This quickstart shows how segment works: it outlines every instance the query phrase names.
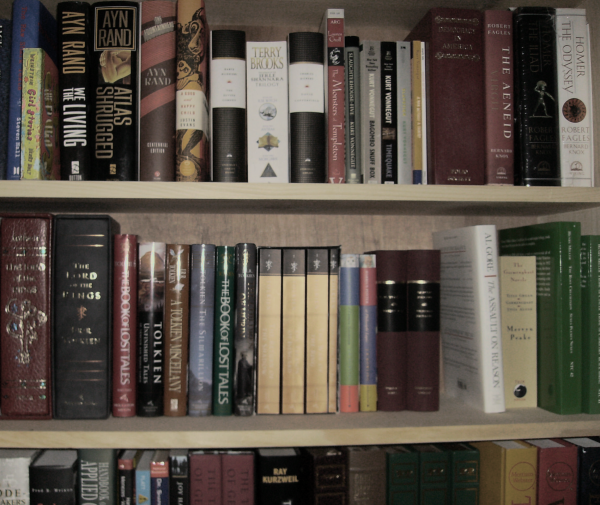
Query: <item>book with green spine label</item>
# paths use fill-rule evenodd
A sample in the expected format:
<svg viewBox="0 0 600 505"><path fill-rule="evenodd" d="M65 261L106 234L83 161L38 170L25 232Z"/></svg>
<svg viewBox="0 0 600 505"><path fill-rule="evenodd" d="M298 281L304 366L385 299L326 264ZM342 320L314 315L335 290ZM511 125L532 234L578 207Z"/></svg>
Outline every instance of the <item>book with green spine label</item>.
<svg viewBox="0 0 600 505"><path fill-rule="evenodd" d="M582 412L582 394L581 317L580 258L581 226L580 222L553 222L501 230L499 236L500 255L509 256L536 256L537 294L538 374L538 406L557 414L574 414Z"/></svg>

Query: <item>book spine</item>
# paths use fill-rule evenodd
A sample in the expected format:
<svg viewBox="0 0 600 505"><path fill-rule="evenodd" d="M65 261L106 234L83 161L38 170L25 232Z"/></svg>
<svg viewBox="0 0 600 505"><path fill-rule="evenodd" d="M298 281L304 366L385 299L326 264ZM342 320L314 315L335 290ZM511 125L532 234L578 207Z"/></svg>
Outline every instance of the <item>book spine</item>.
<svg viewBox="0 0 600 505"><path fill-rule="evenodd" d="M377 360L376 343L377 321L377 298L376 275L376 256L372 254L361 254L359 258L360 264L360 411L377 411Z"/></svg>
<svg viewBox="0 0 600 505"><path fill-rule="evenodd" d="M100 419L108 417L111 409L112 307L112 235L113 229L111 218L107 216L64 216L55 217L54 243L55 247L54 266L54 331L55 337L53 357L54 361L54 413L56 418L71 419Z"/></svg>
<svg viewBox="0 0 600 505"><path fill-rule="evenodd" d="M223 491L222 490L223 503L230 505L254 505L255 501L254 470L254 453L251 452L247 453L226 453L222 455L222 459Z"/></svg>
<svg viewBox="0 0 600 505"><path fill-rule="evenodd" d="M94 33L93 68L97 70L94 81L95 93L95 114L94 179L103 180L136 181L139 177L138 136L139 131L138 111L139 93L138 88L139 42L139 3L122 0L108 1L93 3L94 23Z"/></svg>
<svg viewBox="0 0 600 505"><path fill-rule="evenodd" d="M149 459L146 467L145 464L143 468L137 467L135 474L135 505L143 505L148 503L151 499L151 481L149 465ZM145 451L142 457L144 459L148 458L147 453L152 454L152 451Z"/></svg>
<svg viewBox="0 0 600 505"><path fill-rule="evenodd" d="M29 467L36 454L33 450L30 455L19 455L1 454L0 459L0 493L10 501L10 505L17 505L16 500L21 500L29 502L30 488Z"/></svg>
<svg viewBox="0 0 600 505"><path fill-rule="evenodd" d="M478 450L467 444L458 444L465 447L457 450L449 449L450 467L450 487L452 499L451 504L470 505L479 505L480 493L480 455Z"/></svg>
<svg viewBox="0 0 600 505"><path fill-rule="evenodd" d="M139 146L140 168L139 177L141 181L175 181L175 108L176 84L176 34L175 29L177 21L176 3L172 1L153 0L140 2L141 25L140 30L140 61Z"/></svg>
<svg viewBox="0 0 600 505"><path fill-rule="evenodd" d="M164 416L185 416L187 412L187 389L189 333L190 245L168 244L166 250L167 262L166 269L167 277L166 284L164 326L165 349L164 384Z"/></svg>
<svg viewBox="0 0 600 505"><path fill-rule="evenodd" d="M283 454L264 454L259 450L256 463L257 502L262 505L267 504L303 503L304 493L303 485L304 475L301 458L298 449L285 449Z"/></svg>
<svg viewBox="0 0 600 505"><path fill-rule="evenodd" d="M591 90L590 79L591 65L590 45L588 37L588 26L585 9L556 9L555 25L556 29L558 97L558 126L560 135L559 150L561 186L593 187L593 162L591 142L593 141L593 123L587 110L591 108Z"/></svg>
<svg viewBox="0 0 600 505"><path fill-rule="evenodd" d="M346 171L345 173L346 183L362 183L362 164L361 151L362 149L360 119L361 106L360 83L360 56L359 41L358 37L346 36L345 41L344 63L345 67L345 107L346 125L345 129L346 141Z"/></svg>
<svg viewBox="0 0 600 505"><path fill-rule="evenodd" d="M305 391L306 395L305 406L306 413L328 413L328 351L329 337L328 333L329 303L329 263L328 259L329 251L325 249L308 249L306 259L306 344Z"/></svg>
<svg viewBox="0 0 600 505"><path fill-rule="evenodd" d="M165 453L169 452L162 450L156 452L150 464L150 476L151 496L150 500L153 505L169 505L169 463L168 458Z"/></svg>
<svg viewBox="0 0 600 505"><path fill-rule="evenodd" d="M397 99L397 50L395 42L381 42L380 48L381 54L381 79L380 83L381 103L381 150L382 178L381 182L385 184L396 184L398 176L398 152L397 137L398 121L397 116L398 112Z"/></svg>
<svg viewBox="0 0 600 505"><path fill-rule="evenodd" d="M163 407L164 329L163 325L164 319L163 311L165 298L164 292L165 280L166 244L157 242L141 242L138 246L138 297L137 314L138 324L137 347L137 415L144 417L154 417L163 415Z"/></svg>
<svg viewBox="0 0 600 505"><path fill-rule="evenodd" d="M112 498L113 502L117 495L118 484L117 483L117 449L79 449L77 452L78 466L77 479L77 493L78 491L77 503L85 503L91 505L105 505L108 496Z"/></svg>
<svg viewBox="0 0 600 505"><path fill-rule="evenodd" d="M216 182L248 182L246 147L246 47L245 32L237 30L213 30L211 34L211 44L210 77L212 89L210 100L211 114L212 156L212 180Z"/></svg>
<svg viewBox="0 0 600 505"><path fill-rule="evenodd" d="M190 500L189 463L187 454L187 450L171 450L169 458L169 505L190 505Z"/></svg>
<svg viewBox="0 0 600 505"><path fill-rule="evenodd" d="M327 152L327 182L332 183L345 183L345 115L344 111L345 99L344 20L344 9L327 9L323 21L323 29L326 42L325 47L324 60L327 68L324 72L325 109L326 118Z"/></svg>
<svg viewBox="0 0 600 505"><path fill-rule="evenodd" d="M507 10L484 10L484 86L485 108L485 185L514 185L514 103L513 28L512 13Z"/></svg>
<svg viewBox="0 0 600 505"><path fill-rule="evenodd" d="M339 347L338 343L339 317L339 288L340 256L341 252L339 247L329 249L329 321L328 378L328 413L334 413L338 411L338 355Z"/></svg>
<svg viewBox="0 0 600 505"><path fill-rule="evenodd" d="M136 406L136 374L137 298L137 235L119 235L114 236L113 263L113 357L112 367L113 371L112 412L113 417L130 417L135 416Z"/></svg>
<svg viewBox="0 0 600 505"><path fill-rule="evenodd" d="M258 357L257 370L257 384L256 389L257 399L256 414L280 414L281 337L282 263L282 249L259 249L258 321L257 336L257 353Z"/></svg>
<svg viewBox="0 0 600 505"><path fill-rule="evenodd" d="M30 484L29 503L41 504L64 505L73 505L78 502L78 498L76 489L77 475L76 465L72 467L36 467L32 466L30 470Z"/></svg>
<svg viewBox="0 0 600 505"><path fill-rule="evenodd" d="M191 263L190 308L189 375L188 381L189 396L188 415L193 416L204 416L212 414L213 354L214 332L215 272L215 246L211 244L196 244L191 246Z"/></svg>
<svg viewBox="0 0 600 505"><path fill-rule="evenodd" d="M0 19L0 179L5 179L7 170L7 159L9 114L10 76L11 47L12 35L12 21L8 19Z"/></svg>
<svg viewBox="0 0 600 505"><path fill-rule="evenodd" d="M538 466L537 485L538 489L537 504L551 504L555 503L563 505L577 505L577 447L570 444L568 446L558 447L538 448ZM555 440L561 445L568 443L563 440Z"/></svg>
<svg viewBox="0 0 600 505"><path fill-rule="evenodd" d="M322 503L341 504L347 504L347 493L346 478L348 469L347 458L347 452L335 447L321 447L315 448L302 449L303 465L305 476L304 486L306 487L306 505L317 505Z"/></svg>
<svg viewBox="0 0 600 505"><path fill-rule="evenodd" d="M360 76L361 108L360 112L361 116L360 122L361 126L362 157L363 183L372 183L376 184L381 182L381 110L379 106L380 102L380 43L373 41L363 41L360 46Z"/></svg>
<svg viewBox="0 0 600 505"><path fill-rule="evenodd" d="M289 182L289 122L287 41L277 42L246 42L247 66L247 128L248 182Z"/></svg>
<svg viewBox="0 0 600 505"><path fill-rule="evenodd" d="M560 165L558 155L558 121L556 53L555 10L551 8L540 7L518 8L514 15L515 47L515 75L516 131L515 146L518 152L515 174L515 184L527 186L560 186ZM533 61L541 62L543 58L544 64L529 64ZM539 135L530 135L539 130ZM543 55L553 55L544 59Z"/></svg>
<svg viewBox="0 0 600 505"><path fill-rule="evenodd" d="M213 356L214 369L213 376L213 415L226 416L233 414L233 368L232 361L234 354L234 326L235 296L235 248L228 246L217 246L216 250L215 311L214 343Z"/></svg>
<svg viewBox="0 0 600 505"><path fill-rule="evenodd" d="M437 505L443 503L447 503L446 498L450 490L450 472L448 471L449 461L449 453L441 451L437 452L421 452L419 455L419 471L420 485L419 483L420 504L425 505ZM515 504L520 502L514 502Z"/></svg>
<svg viewBox="0 0 600 505"><path fill-rule="evenodd" d="M359 378L360 344L359 302L360 292L359 254L342 254L340 264L340 293L339 312L340 322L339 326L340 342L339 346L340 392L340 412L359 412Z"/></svg>
<svg viewBox="0 0 600 505"><path fill-rule="evenodd" d="M291 182L304 183L326 183L326 128L324 94L324 42L322 33L310 32L295 32L289 34L289 93Z"/></svg>
<svg viewBox="0 0 600 505"><path fill-rule="evenodd" d="M305 370L306 330L305 326L306 316L306 249L283 249L282 284L282 314L281 323L282 327L281 378L281 414L301 414L305 412Z"/></svg>
<svg viewBox="0 0 600 505"><path fill-rule="evenodd" d="M348 501L349 505L359 505L362 503L367 503L375 505L384 505L386 496L386 456L384 450L380 447L376 446L366 447L348 448Z"/></svg>
<svg viewBox="0 0 600 505"><path fill-rule="evenodd" d="M75 1L68 1L57 4L58 40L59 100L60 122L59 120L61 180L90 180L93 174L92 161L92 151L93 137L91 128L92 124L92 99L93 93L91 76L92 72L92 43L91 10L89 3Z"/></svg>
<svg viewBox="0 0 600 505"><path fill-rule="evenodd" d="M412 79L412 108L413 112L412 121L412 180L413 184L427 184L427 160L424 154L426 153L424 125L425 112L424 101L426 98L423 93L424 57L424 42L415 40L412 42L411 71Z"/></svg>
<svg viewBox="0 0 600 505"><path fill-rule="evenodd" d="M257 250L254 244L245 243L236 245L236 306L235 311L236 317L234 346L235 350L234 387L234 415L249 416L254 413L255 352L256 336L256 296L257 274Z"/></svg>
<svg viewBox="0 0 600 505"><path fill-rule="evenodd" d="M410 505L417 505L418 501L419 481L419 453L406 450L406 452L397 450L393 452L386 450L386 480L387 498L386 505L393 505L400 503Z"/></svg>
<svg viewBox="0 0 600 505"><path fill-rule="evenodd" d="M520 449L507 449L505 459L505 467L503 472L505 481L504 486L504 490L505 502L517 504L526 503L536 504L537 487L536 483L538 470L537 453L537 448L530 445L529 447Z"/></svg>
<svg viewBox="0 0 600 505"><path fill-rule="evenodd" d="M176 98L176 153L175 176L177 181L210 181L209 107L208 100L209 87L208 66L209 29L206 17L204 0L181 0L177 6L177 66L183 70L178 72Z"/></svg>
<svg viewBox="0 0 600 505"><path fill-rule="evenodd" d="M412 171L412 100L411 71L411 42L396 41L397 51L397 93L396 97L398 110L397 117L398 124L397 129L398 171L397 184L413 184Z"/></svg>
<svg viewBox="0 0 600 505"><path fill-rule="evenodd" d="M118 505L135 505L135 468L132 460L124 460L119 458L117 461L117 477L118 497L117 501Z"/></svg>
<svg viewBox="0 0 600 505"><path fill-rule="evenodd" d="M189 457L190 471L190 501L192 505L215 504L222 504L222 455L218 453L210 453L190 453Z"/></svg>
<svg viewBox="0 0 600 505"><path fill-rule="evenodd" d="M600 452L598 447L586 447L578 446L578 461L577 468L578 475L577 498L577 503L592 504L596 498L600 493L600 485L594 477L594 473L593 469L600 464Z"/></svg>

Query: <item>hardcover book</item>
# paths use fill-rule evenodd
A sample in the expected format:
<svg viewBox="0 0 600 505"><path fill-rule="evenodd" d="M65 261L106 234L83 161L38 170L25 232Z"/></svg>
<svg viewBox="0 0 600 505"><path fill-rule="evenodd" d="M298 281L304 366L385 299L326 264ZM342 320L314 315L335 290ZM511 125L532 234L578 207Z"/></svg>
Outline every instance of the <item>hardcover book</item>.
<svg viewBox="0 0 600 505"><path fill-rule="evenodd" d="M339 280L341 247L334 247L329 249L329 319L328 380L328 412L335 413L338 411L338 392L339 388L338 373L338 362L339 344L338 340L339 330Z"/></svg>
<svg viewBox="0 0 600 505"><path fill-rule="evenodd" d="M222 503L222 459L221 454L217 451L194 451L189 453L190 477L190 500L192 504L203 503L209 504L213 503L217 504ZM200 497L202 501L199 500L195 497Z"/></svg>
<svg viewBox="0 0 600 505"><path fill-rule="evenodd" d="M348 501L347 493L348 489L347 481L348 467L348 452L336 447L315 447L301 449L304 462L304 470L306 478L306 505L319 505L325 503L329 505L346 505Z"/></svg>
<svg viewBox="0 0 600 505"><path fill-rule="evenodd" d="M377 184L381 182L381 120L380 95L380 43L371 40L360 43L360 91L361 95L360 102L360 121L362 149L361 154L363 183Z"/></svg>
<svg viewBox="0 0 600 505"><path fill-rule="evenodd" d="M184 449L171 449L169 452L169 505L189 505L190 501L190 476L189 469L188 450Z"/></svg>
<svg viewBox="0 0 600 505"><path fill-rule="evenodd" d="M419 505L419 453L407 446L391 446L385 448L386 460L386 505L394 505L398 504L407 505Z"/></svg>
<svg viewBox="0 0 600 505"><path fill-rule="evenodd" d="M76 505L78 501L76 484L77 478L77 450L48 450L43 451L32 463L29 468L29 488L30 492L29 503L39 505Z"/></svg>
<svg viewBox="0 0 600 505"><path fill-rule="evenodd" d="M141 24L140 29L140 63L139 144L139 158L140 162L139 179L143 181L175 181L175 121L176 83L177 79L176 68L176 41L177 3L172 0L145 0L140 3Z"/></svg>
<svg viewBox="0 0 600 505"><path fill-rule="evenodd" d="M150 466L154 451L152 450L144 450L136 467L135 474L135 505L147 505L147 503L151 503L151 487Z"/></svg>
<svg viewBox="0 0 600 505"><path fill-rule="evenodd" d="M425 42L414 39L411 43L412 107L412 183L418 185L423 185L428 184L428 169L427 128L428 99L426 91L426 61Z"/></svg>
<svg viewBox="0 0 600 505"><path fill-rule="evenodd" d="M139 179L139 166L138 143L139 137L138 104L139 100L138 81L139 49L139 3L125 0L106 0L92 4L94 42L92 58L94 71L93 84L95 91L95 126L94 161L94 180L135 181Z"/></svg>
<svg viewBox="0 0 600 505"><path fill-rule="evenodd" d="M255 455L253 451L226 451L221 455L222 469L222 490L223 502L232 505L254 505L255 501Z"/></svg>
<svg viewBox="0 0 600 505"><path fill-rule="evenodd" d="M386 454L383 448L376 446L364 446L358 447L353 446L342 449L347 452L348 468L347 480L348 482L348 505L384 505L386 497Z"/></svg>
<svg viewBox="0 0 600 505"><path fill-rule="evenodd" d="M180 0L177 9L177 66L178 70L176 90L176 154L175 175L177 181L210 181L209 105L208 100L209 85L208 70L209 29L206 18L204 0Z"/></svg>
<svg viewBox="0 0 600 505"><path fill-rule="evenodd" d="M397 51L396 42L383 41L380 46L381 56L381 80L380 84L381 90L381 150L382 178L381 182L385 184L393 184L397 183L398 175L398 151L397 138L398 122L397 83Z"/></svg>
<svg viewBox="0 0 600 505"><path fill-rule="evenodd" d="M448 453L449 465L449 505L478 505L480 492L480 455L478 450L471 445L466 443L446 443L442 444L436 444L437 447Z"/></svg>
<svg viewBox="0 0 600 505"><path fill-rule="evenodd" d="M34 459L39 455L39 451L31 449L0 449L0 495L7 501L6 505L26 505L30 505L30 487L29 468Z"/></svg>
<svg viewBox="0 0 600 505"><path fill-rule="evenodd" d="M377 351L376 344L377 322L377 303L376 258L375 254L361 254L359 258L360 270L360 389L359 393L360 403L360 411L377 411Z"/></svg>
<svg viewBox="0 0 600 505"><path fill-rule="evenodd" d="M499 234L499 247L501 255L512 256L535 256L536 260L538 391L538 406L559 414L569 414L580 413L582 408L582 383L581 312L577 308L581 306L580 269L580 246L581 226L579 222L553 222L501 230Z"/></svg>
<svg viewBox="0 0 600 505"><path fill-rule="evenodd" d="M77 1L64 1L57 4L58 40L58 71L59 87L58 92L60 117L58 129L60 140L60 179L65 180L90 180L93 174L92 159L93 134L92 129L93 122L92 111L93 82L90 77L92 73L92 16L90 3Z"/></svg>
<svg viewBox="0 0 600 505"><path fill-rule="evenodd" d="M62 419L100 419L108 417L111 410L112 308L112 234L119 231L116 223L108 216L59 215L55 217L54 238L55 253L53 266L54 272L53 308L54 316L54 417Z"/></svg>
<svg viewBox="0 0 600 505"><path fill-rule="evenodd" d="M0 221L0 237L2 245L1 269L4 273L0 278L0 306L5 308L0 314L0 388L2 416L24 418L52 418L52 314L51 307L52 281L51 277L53 253L52 239L53 219L50 214L4 215Z"/></svg>
<svg viewBox="0 0 600 505"><path fill-rule="evenodd" d="M417 444L410 447L419 454L419 489L420 503L430 505L450 505L450 454L447 452L432 444Z"/></svg>
<svg viewBox="0 0 600 505"><path fill-rule="evenodd" d="M117 463L118 451L115 449L78 449L77 453L78 459L77 484L77 503L84 503L92 505L108 505L111 501L114 503L118 488L117 477Z"/></svg>
<svg viewBox="0 0 600 505"><path fill-rule="evenodd" d="M212 91L210 98L212 146L212 181L217 182L248 182L248 172L246 150L246 33L240 30L213 30L211 34L210 49L211 53L210 68L210 76Z"/></svg>
<svg viewBox="0 0 600 505"><path fill-rule="evenodd" d="M432 8L410 33L405 40L425 42L427 69L427 108L428 184L483 184L484 144L483 47L483 12L473 9L440 8ZM457 43L455 38L458 31L461 41Z"/></svg>
<svg viewBox="0 0 600 505"><path fill-rule="evenodd" d="M118 505L136 505L136 499L135 486L136 478L136 471L137 465L143 453L141 450L122 450L117 458L117 479Z"/></svg>
<svg viewBox="0 0 600 505"><path fill-rule="evenodd" d="M433 248L441 250L440 318L445 389L447 393L487 413L501 412L505 410L501 332L500 328L498 263L496 229L495 225L480 225L451 230L433 232Z"/></svg>
<svg viewBox="0 0 600 505"><path fill-rule="evenodd" d="M397 100L398 114L397 119L398 123L397 128L398 171L397 184L413 184L412 169L412 93L411 72L412 64L411 59L412 43L407 41L396 41L397 53Z"/></svg>
<svg viewBox="0 0 600 505"><path fill-rule="evenodd" d="M291 505L299 505L305 503L304 489L307 484L303 472L301 455L298 449L292 448L266 448L257 450L256 467L257 489L257 497L259 505L279 505L283 503Z"/></svg>
<svg viewBox="0 0 600 505"><path fill-rule="evenodd" d="M345 156L346 168L345 177L347 183L362 183L362 164L361 115L360 70L360 59L359 38L355 36L345 36L344 62L345 68L345 115L346 125L345 129L346 139L346 152Z"/></svg>
<svg viewBox="0 0 600 505"><path fill-rule="evenodd" d="M150 463L151 500L150 501L152 505L169 505L169 450L155 450Z"/></svg>
<svg viewBox="0 0 600 505"><path fill-rule="evenodd" d="M593 504L600 495L600 484L597 479L595 470L600 463L600 443L596 437L592 438L566 438L565 441L577 446L577 504Z"/></svg>
<svg viewBox="0 0 600 505"><path fill-rule="evenodd" d="M12 21L8 19L0 19L0 179L6 179L7 161L9 110L10 75L11 53L12 27Z"/></svg>

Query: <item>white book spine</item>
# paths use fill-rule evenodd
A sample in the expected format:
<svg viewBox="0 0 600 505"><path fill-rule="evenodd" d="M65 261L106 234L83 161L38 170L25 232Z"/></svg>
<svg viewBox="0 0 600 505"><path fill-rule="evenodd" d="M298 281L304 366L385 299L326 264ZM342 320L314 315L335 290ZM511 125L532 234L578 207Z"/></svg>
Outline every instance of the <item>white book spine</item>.
<svg viewBox="0 0 600 505"><path fill-rule="evenodd" d="M398 95L397 99L398 107L398 175L397 184L412 184L412 118L411 81L411 42L398 41L397 44L397 89Z"/></svg>
<svg viewBox="0 0 600 505"><path fill-rule="evenodd" d="M361 97L361 116L362 148L363 182L369 184L381 184L381 137L380 58L380 42L374 41L362 41L360 48L360 75Z"/></svg>
<svg viewBox="0 0 600 505"><path fill-rule="evenodd" d="M30 505L30 491L29 466L34 456L15 457L3 454L3 452L17 452L10 450L0 451L0 491L1 503L9 505Z"/></svg>

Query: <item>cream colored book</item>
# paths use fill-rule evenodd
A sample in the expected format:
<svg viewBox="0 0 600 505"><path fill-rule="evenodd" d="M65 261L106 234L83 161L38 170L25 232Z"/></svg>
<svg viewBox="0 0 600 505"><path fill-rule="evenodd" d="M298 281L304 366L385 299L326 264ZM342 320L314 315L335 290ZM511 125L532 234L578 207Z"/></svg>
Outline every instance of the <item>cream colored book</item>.
<svg viewBox="0 0 600 505"><path fill-rule="evenodd" d="M334 248L329 250L329 345L328 354L328 412L333 413L337 412L338 408L338 399L337 395L338 387L338 351L339 287L340 255L340 248Z"/></svg>

